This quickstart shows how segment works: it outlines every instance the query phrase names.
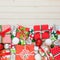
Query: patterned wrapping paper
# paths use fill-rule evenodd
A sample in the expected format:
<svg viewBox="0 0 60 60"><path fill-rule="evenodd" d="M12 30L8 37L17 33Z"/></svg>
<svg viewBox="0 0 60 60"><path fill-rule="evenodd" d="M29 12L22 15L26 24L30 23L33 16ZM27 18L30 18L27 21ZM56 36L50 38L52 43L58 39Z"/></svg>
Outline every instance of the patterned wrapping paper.
<svg viewBox="0 0 60 60"><path fill-rule="evenodd" d="M24 46L20 45L16 45L16 60L34 60L34 45L30 44L32 45L26 45ZM20 48L20 49L19 50L19 48Z"/></svg>
<svg viewBox="0 0 60 60"><path fill-rule="evenodd" d="M0 25L1 29L0 27L1 32L0 30L0 35L2 40L0 41L3 43L11 43L11 36L10 31L11 33L11 29L10 25L2 25L1 27Z"/></svg>
<svg viewBox="0 0 60 60"><path fill-rule="evenodd" d="M60 26L54 25L42 24L44 25L37 25L31 26L34 28L32 29L28 27L25 27L21 25L16 26L6 25L0 25L0 60L60 60Z"/></svg>

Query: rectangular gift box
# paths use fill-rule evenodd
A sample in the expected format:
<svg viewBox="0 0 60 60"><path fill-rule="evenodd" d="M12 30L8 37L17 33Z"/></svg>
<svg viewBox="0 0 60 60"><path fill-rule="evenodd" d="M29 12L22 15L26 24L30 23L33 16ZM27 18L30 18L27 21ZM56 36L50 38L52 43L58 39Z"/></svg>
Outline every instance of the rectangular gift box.
<svg viewBox="0 0 60 60"><path fill-rule="evenodd" d="M1 31L4 36L0 36L2 37L2 43L11 43L11 26L9 25L2 25L2 31Z"/></svg>
<svg viewBox="0 0 60 60"><path fill-rule="evenodd" d="M16 60L34 60L34 45L26 45L24 46L20 45L16 45Z"/></svg>

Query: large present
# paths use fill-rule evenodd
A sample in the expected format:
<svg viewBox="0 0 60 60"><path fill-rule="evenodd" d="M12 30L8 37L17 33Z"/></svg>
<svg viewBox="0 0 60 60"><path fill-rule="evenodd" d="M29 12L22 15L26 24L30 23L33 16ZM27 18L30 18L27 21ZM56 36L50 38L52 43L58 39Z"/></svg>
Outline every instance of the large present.
<svg viewBox="0 0 60 60"><path fill-rule="evenodd" d="M50 33L52 29L53 28L46 24L46 25L41 25L41 26L40 25L36 25L34 26L34 39L36 40L36 39L39 39L40 38L40 39L46 39L50 37ZM49 28L50 27L50 28ZM38 33L38 34L37 34Z"/></svg>
<svg viewBox="0 0 60 60"><path fill-rule="evenodd" d="M1 39L1 43L11 43L11 36L10 32L11 34L11 29L10 25L1 25L0 28L0 33Z"/></svg>
<svg viewBox="0 0 60 60"><path fill-rule="evenodd" d="M16 60L34 60L34 45L26 45L24 46L20 45L16 45Z"/></svg>

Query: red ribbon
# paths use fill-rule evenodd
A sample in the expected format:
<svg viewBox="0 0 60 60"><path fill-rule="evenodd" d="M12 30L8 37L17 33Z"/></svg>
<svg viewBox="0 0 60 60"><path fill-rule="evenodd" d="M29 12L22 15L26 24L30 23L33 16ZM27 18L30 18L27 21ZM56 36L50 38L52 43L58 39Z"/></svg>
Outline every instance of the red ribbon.
<svg viewBox="0 0 60 60"><path fill-rule="evenodd" d="M0 56L10 55L10 52L6 52L8 53L1 53Z"/></svg>
<svg viewBox="0 0 60 60"><path fill-rule="evenodd" d="M0 34L3 38L7 32L11 30L11 28L6 29L5 31L1 32L0 33Z"/></svg>

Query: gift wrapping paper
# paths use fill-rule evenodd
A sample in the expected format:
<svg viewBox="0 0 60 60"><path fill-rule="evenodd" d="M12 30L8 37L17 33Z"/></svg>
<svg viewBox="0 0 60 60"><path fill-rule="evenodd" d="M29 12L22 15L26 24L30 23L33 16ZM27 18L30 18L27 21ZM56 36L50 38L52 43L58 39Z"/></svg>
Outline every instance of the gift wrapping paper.
<svg viewBox="0 0 60 60"><path fill-rule="evenodd" d="M41 25L36 25L32 26L32 28L20 25L15 26L13 25L0 25L0 60L60 60L60 26L56 25L53 25L43 24Z"/></svg>

